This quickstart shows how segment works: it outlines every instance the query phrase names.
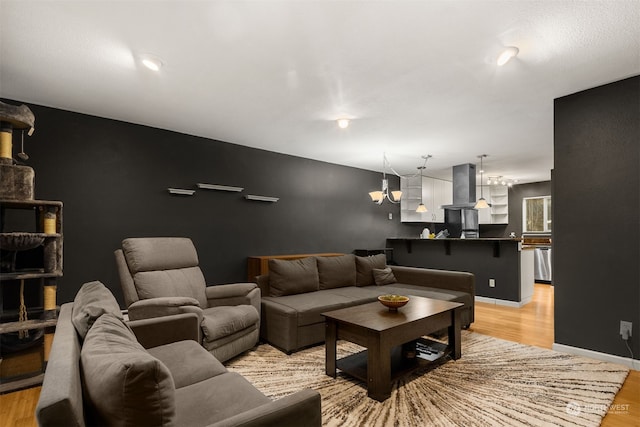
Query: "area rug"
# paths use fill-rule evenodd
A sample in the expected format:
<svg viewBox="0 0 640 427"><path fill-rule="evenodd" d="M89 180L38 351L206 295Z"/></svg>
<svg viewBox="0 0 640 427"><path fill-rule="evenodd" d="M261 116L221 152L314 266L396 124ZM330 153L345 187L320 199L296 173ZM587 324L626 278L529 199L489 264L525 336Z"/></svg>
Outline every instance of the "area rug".
<svg viewBox="0 0 640 427"><path fill-rule="evenodd" d="M462 343L462 358L456 361L449 360L438 366L415 372L396 381L390 398L381 403L369 398L363 383L339 372L336 380L325 374L325 350L323 344L288 356L266 343L228 363L229 370L239 372L267 396L276 399L306 388L317 390L322 396L323 424L327 426L510 426L598 426L628 374L628 367L519 344L463 330ZM342 357L359 351L362 347L339 340L337 356Z"/></svg>

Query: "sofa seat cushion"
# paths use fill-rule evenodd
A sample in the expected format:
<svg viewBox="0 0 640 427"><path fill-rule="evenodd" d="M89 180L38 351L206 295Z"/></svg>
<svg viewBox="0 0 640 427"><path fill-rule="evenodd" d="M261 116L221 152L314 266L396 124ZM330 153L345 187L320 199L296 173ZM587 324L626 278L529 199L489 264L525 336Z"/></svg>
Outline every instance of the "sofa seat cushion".
<svg viewBox="0 0 640 427"><path fill-rule="evenodd" d="M212 378L176 390L176 426L200 426L209 425L228 418L232 416L271 402L271 400L262 394L245 379L236 372L228 372Z"/></svg>
<svg viewBox="0 0 640 427"><path fill-rule="evenodd" d="M391 285L378 286L377 288L387 294L409 295L413 295L422 297L442 300L446 301L459 302L463 303L468 306L471 306L471 296L464 292L427 287L415 285L395 283Z"/></svg>
<svg viewBox="0 0 640 427"><path fill-rule="evenodd" d="M319 290L353 286L356 284L356 274L355 255L351 254L327 257L316 257L319 280Z"/></svg>
<svg viewBox="0 0 640 427"><path fill-rule="evenodd" d="M318 323L324 323L324 318L321 313L345 307L352 304L350 299L344 296L338 295L334 293L334 289L329 290L324 290L310 293L280 297L266 297L262 299L273 301L280 305L285 306L297 312L297 326L303 326Z"/></svg>
<svg viewBox="0 0 640 427"><path fill-rule="evenodd" d="M384 292L380 292L375 286L369 287L357 287L354 286L350 287L338 288L327 291L335 295L347 298L349 301L348 306L363 304L376 301L378 296L384 294Z"/></svg>
<svg viewBox="0 0 640 427"><path fill-rule="evenodd" d="M227 372L227 369L214 357L198 343L192 340L185 340L151 348L147 350L151 355L161 361L168 369L171 373L176 388L187 386Z"/></svg>
<svg viewBox="0 0 640 427"><path fill-rule="evenodd" d="M281 296L297 294L316 291L319 289L319 280L316 257L307 257L302 259L290 260L285 260L273 259L269 260L269 280L270 296Z"/></svg>
<svg viewBox="0 0 640 427"><path fill-rule="evenodd" d="M84 394L87 398L88 408L87 414L91 420L91 424L117 426L164 426L175 425L175 389L171 374L165 365L146 351L137 341L133 333L121 320L111 314L104 314L98 318L87 334L81 351L80 362L84 387Z"/></svg>
<svg viewBox="0 0 640 427"><path fill-rule="evenodd" d="M247 330L247 332L256 328L259 321L259 315L256 309L251 305L240 305L236 306L226 306L210 307L203 310L203 318L201 326L204 333L204 341L210 342Z"/></svg>

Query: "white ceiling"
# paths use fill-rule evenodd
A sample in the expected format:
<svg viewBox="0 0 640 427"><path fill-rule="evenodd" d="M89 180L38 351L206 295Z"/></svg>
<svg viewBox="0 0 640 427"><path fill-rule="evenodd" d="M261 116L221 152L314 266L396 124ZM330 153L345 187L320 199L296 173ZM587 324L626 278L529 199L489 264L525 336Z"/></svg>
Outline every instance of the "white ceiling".
<svg viewBox="0 0 640 427"><path fill-rule="evenodd" d="M640 73L640 1L574 1L552 0L522 1L304 1L60 1L0 0L0 97L76 111L369 170L381 170L384 152L395 170L402 174L414 173L424 154L431 154L426 175L451 179L451 165L477 161L478 154L488 154L484 166L487 175L502 175L525 182L549 180L553 162L553 99ZM517 46L521 53L504 67L496 67L496 57L505 46ZM153 54L165 63L158 74L140 66L139 54ZM353 118L350 128L341 131L334 120L344 115Z"/></svg>

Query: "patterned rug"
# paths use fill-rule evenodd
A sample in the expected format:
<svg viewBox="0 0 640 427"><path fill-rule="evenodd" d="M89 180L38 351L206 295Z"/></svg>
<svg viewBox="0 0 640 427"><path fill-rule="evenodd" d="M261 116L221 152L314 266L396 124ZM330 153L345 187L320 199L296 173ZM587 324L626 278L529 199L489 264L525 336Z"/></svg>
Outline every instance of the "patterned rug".
<svg viewBox="0 0 640 427"><path fill-rule="evenodd" d="M226 367L243 375L267 396L276 399L306 388L318 390L322 397L323 424L329 426L510 426L598 426L628 374L627 367L502 340L463 330L462 358L456 361L448 361L434 368L417 371L396 381L390 398L381 403L369 398L362 383L340 372L335 380L324 373L324 346L318 346L295 353L289 356L265 344L229 363ZM342 357L359 351L362 347L339 340L337 356Z"/></svg>

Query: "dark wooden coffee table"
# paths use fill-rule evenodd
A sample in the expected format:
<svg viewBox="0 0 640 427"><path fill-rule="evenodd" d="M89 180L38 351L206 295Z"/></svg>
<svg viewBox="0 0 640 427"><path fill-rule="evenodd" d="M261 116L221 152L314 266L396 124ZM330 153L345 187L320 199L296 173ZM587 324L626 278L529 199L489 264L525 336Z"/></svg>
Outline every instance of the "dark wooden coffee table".
<svg viewBox="0 0 640 427"><path fill-rule="evenodd" d="M444 355L456 360L461 357L461 330L460 309L464 304L420 297L410 296L410 301L396 312L391 311L380 303L375 302L322 313L325 317L326 331L326 374L335 378L337 368L365 382L369 397L382 402L391 395L392 380L414 370L426 363L419 357L409 358L402 354L401 348L403 344L411 343L428 334L448 328L448 344ZM338 360L336 358L336 345L338 338L366 347L366 351Z"/></svg>

